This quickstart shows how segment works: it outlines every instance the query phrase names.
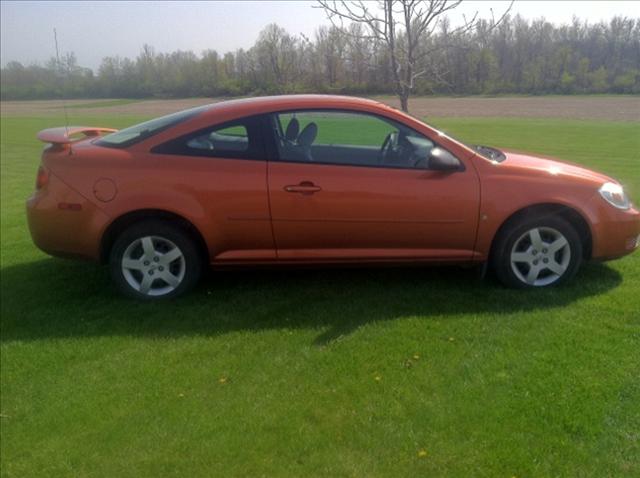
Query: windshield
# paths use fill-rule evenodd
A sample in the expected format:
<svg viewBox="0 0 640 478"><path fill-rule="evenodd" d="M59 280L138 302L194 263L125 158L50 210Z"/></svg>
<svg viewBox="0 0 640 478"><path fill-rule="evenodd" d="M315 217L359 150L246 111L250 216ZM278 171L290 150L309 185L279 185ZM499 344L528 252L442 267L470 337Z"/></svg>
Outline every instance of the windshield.
<svg viewBox="0 0 640 478"><path fill-rule="evenodd" d="M506 155L500 150L496 148L483 145L470 144L432 125L429 125L430 127L435 129L442 135L454 140L459 143L464 145L473 150L477 153L483 157L492 161L498 162L502 162L506 159Z"/></svg>
<svg viewBox="0 0 640 478"><path fill-rule="evenodd" d="M143 140L163 130L192 118L210 106L207 105L182 111L141 123L105 136L96 141L96 145L111 147L125 147Z"/></svg>

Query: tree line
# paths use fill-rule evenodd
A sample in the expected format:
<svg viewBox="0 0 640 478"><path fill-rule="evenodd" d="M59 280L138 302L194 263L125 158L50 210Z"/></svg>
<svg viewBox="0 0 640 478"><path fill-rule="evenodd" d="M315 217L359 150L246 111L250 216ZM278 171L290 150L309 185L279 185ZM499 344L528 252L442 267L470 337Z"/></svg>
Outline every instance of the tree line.
<svg viewBox="0 0 640 478"><path fill-rule="evenodd" d="M367 34L366 26L354 22L344 26L320 26L312 37L293 34L273 23L265 27L252 47L222 54L213 49L197 54L191 51L157 52L149 45L144 45L136 58L105 57L96 71L79 66L73 52L65 53L59 61L53 58L44 65L24 65L12 60L1 71L1 96L2 100L69 98L127 98L221 96L294 93L381 94L396 93L388 45ZM507 16L496 26L485 20L477 21L473 30L456 29L445 19L439 22L436 30L416 40L415 49L423 53L412 67L428 73L416 79L412 94L466 95L471 94L537 94L640 93L640 18L615 17L608 22L589 24L576 18L569 24L555 25L543 19L529 20L516 16Z"/></svg>

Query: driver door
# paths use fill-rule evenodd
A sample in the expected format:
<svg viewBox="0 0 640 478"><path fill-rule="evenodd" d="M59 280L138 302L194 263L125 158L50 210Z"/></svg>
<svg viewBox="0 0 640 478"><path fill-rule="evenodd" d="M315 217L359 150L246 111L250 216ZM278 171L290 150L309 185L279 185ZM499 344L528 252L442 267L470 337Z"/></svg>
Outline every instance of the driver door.
<svg viewBox="0 0 640 478"><path fill-rule="evenodd" d="M424 169L426 163L420 160L435 143L422 135L389 119L357 112L339 111L298 111L294 113L278 114L272 116L279 158L268 163L268 179L273 231L279 260L330 261L368 260L462 260L471 258L475 241L479 201L479 181L474 171L441 172ZM286 139L282 133L294 118L299 124L301 141ZM304 129L316 130L316 134L307 134Z"/></svg>

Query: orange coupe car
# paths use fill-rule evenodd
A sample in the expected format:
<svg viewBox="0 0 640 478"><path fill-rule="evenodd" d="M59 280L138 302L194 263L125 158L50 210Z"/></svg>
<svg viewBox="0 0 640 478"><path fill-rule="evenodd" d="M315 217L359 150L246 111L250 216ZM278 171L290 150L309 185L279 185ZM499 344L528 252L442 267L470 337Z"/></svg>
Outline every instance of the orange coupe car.
<svg viewBox="0 0 640 478"><path fill-rule="evenodd" d="M297 95L233 100L179 112L117 131L94 127L66 127L41 131L37 137L46 143L36 181L36 191L27 201L28 222L34 243L49 254L108 262L115 283L124 294L143 299L175 297L195 285L204 267L252 266L268 264L430 263L488 264L503 283L516 287L546 287L571 280L584 259L613 259L635 251L640 241L640 212L632 207L620 184L607 176L577 166L538 157L465 144L393 108L371 100L339 96Z"/></svg>

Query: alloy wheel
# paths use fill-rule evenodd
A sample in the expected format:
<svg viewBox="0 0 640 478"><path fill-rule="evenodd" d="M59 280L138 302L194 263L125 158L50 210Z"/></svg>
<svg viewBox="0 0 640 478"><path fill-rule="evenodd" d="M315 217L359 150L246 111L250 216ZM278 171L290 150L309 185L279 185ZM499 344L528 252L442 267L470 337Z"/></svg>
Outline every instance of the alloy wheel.
<svg viewBox="0 0 640 478"><path fill-rule="evenodd" d="M129 285L138 292L149 296L161 296L172 292L180 285L184 278L186 269L186 261L183 253L175 243L165 238L158 236L144 236L135 240L126 248L121 261L122 274Z"/></svg>
<svg viewBox="0 0 640 478"><path fill-rule="evenodd" d="M524 233L515 241L510 254L510 260L512 271L520 281L531 286L547 286L557 281L564 275L568 268L571 260L571 248L567 239L562 233L552 227L536 227Z"/></svg>

